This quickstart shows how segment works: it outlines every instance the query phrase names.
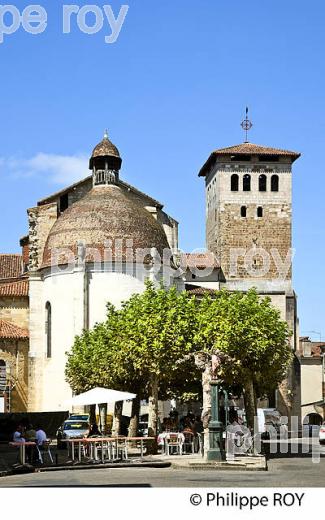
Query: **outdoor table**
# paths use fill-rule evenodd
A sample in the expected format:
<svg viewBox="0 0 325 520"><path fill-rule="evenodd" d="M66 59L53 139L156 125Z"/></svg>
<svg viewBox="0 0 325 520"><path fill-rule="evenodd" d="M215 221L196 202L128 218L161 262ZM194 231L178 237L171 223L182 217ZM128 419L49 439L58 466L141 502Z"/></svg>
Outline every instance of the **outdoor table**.
<svg viewBox="0 0 325 520"><path fill-rule="evenodd" d="M32 446L36 446L36 443L34 442L10 442L9 445L13 447L19 447L19 453L20 463L23 465L25 465L26 461L26 445L27 447Z"/></svg>
<svg viewBox="0 0 325 520"><path fill-rule="evenodd" d="M71 455L73 463L75 460L75 443L78 447L78 460L80 463L82 459L81 456L81 448L82 444L85 445L90 445L90 458L96 461L98 460L97 445L98 443L101 444L101 450L102 454L101 459L104 463L104 443L107 442L115 443L116 447L116 452L119 439L120 440L124 440L127 438L120 436L118 437L99 437L67 439L62 439L62 442L67 442L68 446L71 444L71 451L72 451Z"/></svg>
<svg viewBox="0 0 325 520"><path fill-rule="evenodd" d="M138 442L140 441L141 459L143 459L144 449L144 441L151 441L155 440L155 437L127 437L126 440L126 442L131 442L133 441Z"/></svg>
<svg viewBox="0 0 325 520"><path fill-rule="evenodd" d="M78 447L78 461L81 462L82 461L81 450L82 445L90 445L90 456L91 460L99 461L97 447L99 443L101 446L101 461L103 464L105 459L104 454L104 443L115 443L115 449L117 454L118 448L118 442L121 441L125 443L126 449L126 459L127 457L127 442L138 442L140 441L141 459L143 459L144 451L144 441L152 441L156 439L153 437L130 437L119 436L115 437L99 437L68 439L62 439L62 442L66 442L68 446L71 445L71 456L73 463L75 460L75 443Z"/></svg>

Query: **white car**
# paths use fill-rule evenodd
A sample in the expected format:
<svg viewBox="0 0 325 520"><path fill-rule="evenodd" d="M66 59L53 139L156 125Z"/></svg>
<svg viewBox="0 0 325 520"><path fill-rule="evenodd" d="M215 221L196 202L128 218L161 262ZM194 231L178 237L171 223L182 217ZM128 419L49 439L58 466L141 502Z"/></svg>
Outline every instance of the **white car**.
<svg viewBox="0 0 325 520"><path fill-rule="evenodd" d="M83 438L87 436L89 432L89 424L87 421L73 420L69 419L64 421L63 425L58 429L57 434L57 445L58 449L66 448L67 444L61 441L65 440L75 438L73 439L78 439Z"/></svg>
<svg viewBox="0 0 325 520"><path fill-rule="evenodd" d="M320 444L325 444L325 422L320 426L319 435L319 440Z"/></svg>

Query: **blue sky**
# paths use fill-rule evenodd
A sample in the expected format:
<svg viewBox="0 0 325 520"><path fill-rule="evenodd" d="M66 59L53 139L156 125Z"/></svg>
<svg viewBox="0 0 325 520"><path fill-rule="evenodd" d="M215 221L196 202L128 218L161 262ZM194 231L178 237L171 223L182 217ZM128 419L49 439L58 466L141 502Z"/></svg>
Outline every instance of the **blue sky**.
<svg viewBox="0 0 325 520"><path fill-rule="evenodd" d="M323 154L325 134L324 84L325 80L325 5L323 1L279 0L266 1L256 0L125 0L130 8L116 44L105 44L104 37L110 32L107 25L96 35L84 35L73 23L71 35L62 35L62 5L68 1L39 2L48 11L48 28L42 35L32 36L21 30L7 37L0 46L0 164L1 198L0 243L2 252L18 252L18 238L27 231L26 208L32 206L41 198L87 173L85 164L93 146L101 139L104 127L109 127L111 138L118 146L123 157L123 178L164 203L166 210L180 222L180 247L188 251L204 246L204 184L196 173L213 149L242 142L240 123L246 104L250 106L254 127L249 138L252 142L298 150L304 155L294 166L294 245L296 252L294 267L294 285L299 297L301 332L311 330L320 331L325 339L323 286L325 198ZM97 4L110 3L117 14L122 2L116 0ZM21 11L29 2L16 0L15 4Z"/></svg>

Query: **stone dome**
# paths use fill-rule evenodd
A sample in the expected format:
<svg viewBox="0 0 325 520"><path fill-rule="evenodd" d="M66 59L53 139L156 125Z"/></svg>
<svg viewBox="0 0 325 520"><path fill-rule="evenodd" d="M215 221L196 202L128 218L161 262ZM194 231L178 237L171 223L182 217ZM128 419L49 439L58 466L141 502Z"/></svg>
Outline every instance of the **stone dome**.
<svg viewBox="0 0 325 520"><path fill-rule="evenodd" d="M107 136L105 136L101 142L97 144L92 153L92 158L107 156L113 156L119 158L120 158L120 154L118 148L109 140Z"/></svg>
<svg viewBox="0 0 325 520"><path fill-rule="evenodd" d="M72 257L77 255L78 249L78 242L83 241L87 248L92 248L96 250L96 254L100 254L101 262L105 258L104 253L111 247L112 259L122 262L141 262L136 254L137 249L145 249L156 248L162 259L163 250L169 247L165 233L162 227L149 212L124 189L116 185L96 186L80 200L71 205L65 212L61 214L53 226L48 236L43 253L43 262L41 267L47 267L51 266L52 253L57 256L55 264L66 264ZM93 262L94 256L88 251L86 255L86 261ZM60 249L64 250L60 255L56 252Z"/></svg>

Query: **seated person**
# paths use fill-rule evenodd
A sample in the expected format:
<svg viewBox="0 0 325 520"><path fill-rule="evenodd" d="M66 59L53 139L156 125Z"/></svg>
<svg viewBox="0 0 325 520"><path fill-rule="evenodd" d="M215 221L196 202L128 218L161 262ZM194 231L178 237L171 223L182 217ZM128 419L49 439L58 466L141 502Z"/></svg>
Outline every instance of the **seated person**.
<svg viewBox="0 0 325 520"><path fill-rule="evenodd" d="M101 436L101 433L99 429L97 424L96 423L92 423L89 432L87 436L88 438L91 437L96 437Z"/></svg>
<svg viewBox="0 0 325 520"><path fill-rule="evenodd" d="M25 437L26 441L31 442L35 442L36 440L36 430L34 429L32 424L29 424L27 427L25 434Z"/></svg>
<svg viewBox="0 0 325 520"><path fill-rule="evenodd" d="M35 437L37 445L39 448L43 447L43 445L47 440L47 436L43 429L42 430L40 426L36 426L36 437Z"/></svg>
<svg viewBox="0 0 325 520"><path fill-rule="evenodd" d="M23 436L23 427L20 425L18 425L13 435L13 442L16 442L25 443L25 439Z"/></svg>

